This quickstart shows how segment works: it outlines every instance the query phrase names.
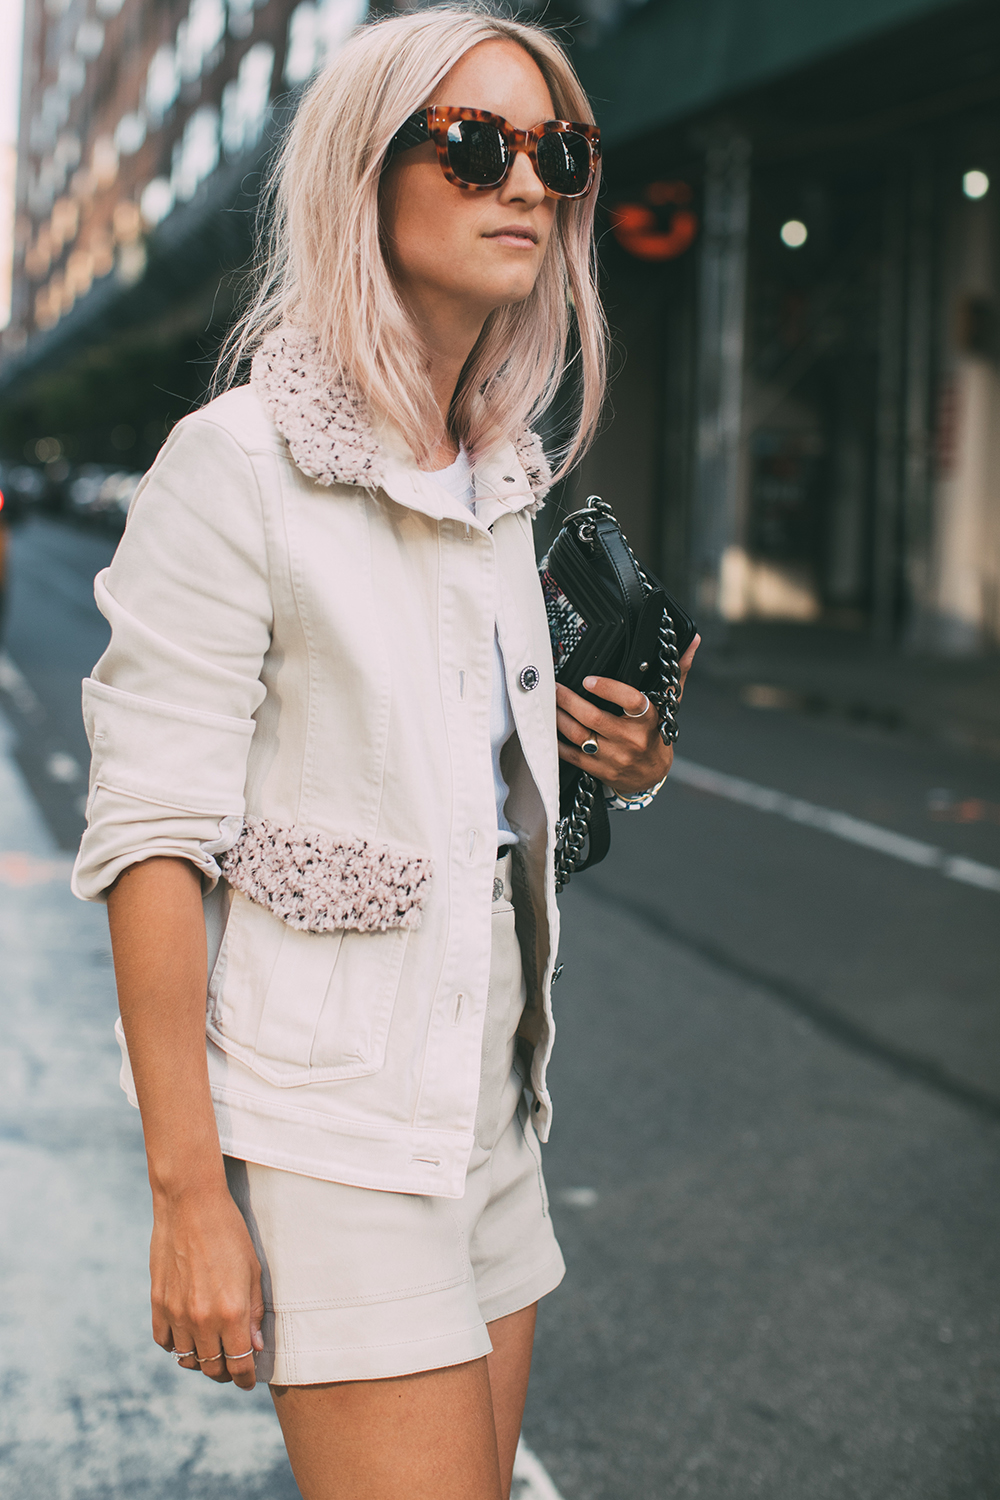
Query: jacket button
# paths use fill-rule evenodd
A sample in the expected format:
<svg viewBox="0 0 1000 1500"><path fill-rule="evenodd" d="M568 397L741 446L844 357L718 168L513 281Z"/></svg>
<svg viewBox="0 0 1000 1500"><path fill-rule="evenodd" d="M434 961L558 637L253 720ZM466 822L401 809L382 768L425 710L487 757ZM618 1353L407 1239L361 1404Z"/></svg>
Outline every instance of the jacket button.
<svg viewBox="0 0 1000 1500"><path fill-rule="evenodd" d="M511 484L515 482L514 476L505 475L503 477L503 481Z"/></svg>
<svg viewBox="0 0 1000 1500"><path fill-rule="evenodd" d="M530 691L537 687L540 680L540 675L537 668L531 664L522 669L519 675L519 683L522 689L526 691Z"/></svg>

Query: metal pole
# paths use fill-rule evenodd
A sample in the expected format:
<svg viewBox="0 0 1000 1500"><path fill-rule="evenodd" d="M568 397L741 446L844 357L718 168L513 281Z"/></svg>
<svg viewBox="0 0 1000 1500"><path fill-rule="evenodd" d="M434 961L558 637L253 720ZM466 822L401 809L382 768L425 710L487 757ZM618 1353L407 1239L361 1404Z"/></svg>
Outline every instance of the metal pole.
<svg viewBox="0 0 1000 1500"><path fill-rule="evenodd" d="M737 540L737 511L742 427L744 336L750 191L750 144L742 135L731 133L710 140L706 153L703 233L701 247L698 344L698 372L694 539L694 570L699 610L719 613L720 577L725 551Z"/></svg>
<svg viewBox="0 0 1000 1500"><path fill-rule="evenodd" d="M874 515L872 569L872 633L878 644L889 645L895 637L899 591L901 525L901 458L905 284L904 279L906 212L905 178L898 164L890 168L884 205L881 266Z"/></svg>
<svg viewBox="0 0 1000 1500"><path fill-rule="evenodd" d="M931 526L930 454L934 270L933 241L934 192L934 162L925 142L913 158L910 194L910 219L906 346L905 447L901 536L907 636L915 645L921 642L929 605Z"/></svg>

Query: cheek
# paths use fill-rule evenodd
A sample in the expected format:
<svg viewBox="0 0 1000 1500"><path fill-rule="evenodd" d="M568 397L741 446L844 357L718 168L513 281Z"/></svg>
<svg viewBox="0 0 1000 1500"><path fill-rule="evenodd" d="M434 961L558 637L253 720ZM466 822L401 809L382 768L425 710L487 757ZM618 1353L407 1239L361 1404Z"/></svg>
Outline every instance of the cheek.
<svg viewBox="0 0 1000 1500"><path fill-rule="evenodd" d="M463 196L441 179L450 196L446 196L436 190L408 195L395 214L391 230L395 264L403 275L415 275L432 280L445 279L460 265L468 262L474 239L468 205Z"/></svg>

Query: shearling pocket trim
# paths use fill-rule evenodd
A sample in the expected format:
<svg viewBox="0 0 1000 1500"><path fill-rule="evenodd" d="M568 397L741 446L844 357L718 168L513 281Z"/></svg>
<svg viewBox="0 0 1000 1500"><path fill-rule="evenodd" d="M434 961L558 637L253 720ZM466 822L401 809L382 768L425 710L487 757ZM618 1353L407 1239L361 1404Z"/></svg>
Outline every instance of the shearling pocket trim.
<svg viewBox="0 0 1000 1500"><path fill-rule="evenodd" d="M385 931L391 928L415 928L420 924L423 902L432 872L431 861L384 844L278 825L267 819L247 818L239 839L220 861L224 878L251 900L266 908L293 928L319 933L337 930Z"/></svg>

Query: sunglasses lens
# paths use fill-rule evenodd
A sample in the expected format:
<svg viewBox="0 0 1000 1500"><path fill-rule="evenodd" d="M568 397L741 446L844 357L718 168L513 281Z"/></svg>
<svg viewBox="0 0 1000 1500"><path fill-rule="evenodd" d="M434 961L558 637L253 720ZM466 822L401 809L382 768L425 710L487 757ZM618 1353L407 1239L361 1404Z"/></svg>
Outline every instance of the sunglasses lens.
<svg viewBox="0 0 1000 1500"><path fill-rule="evenodd" d="M461 181L473 186L488 186L500 182L506 172L508 161L508 148L503 136L496 126L487 122L471 120L460 120L452 123L447 129L447 146L449 163L453 172Z"/></svg>
<svg viewBox="0 0 1000 1500"><path fill-rule="evenodd" d="M536 157L540 179L552 193L566 196L578 196L586 191L591 172L591 154L588 139L574 131L552 131L543 135L537 144Z"/></svg>

